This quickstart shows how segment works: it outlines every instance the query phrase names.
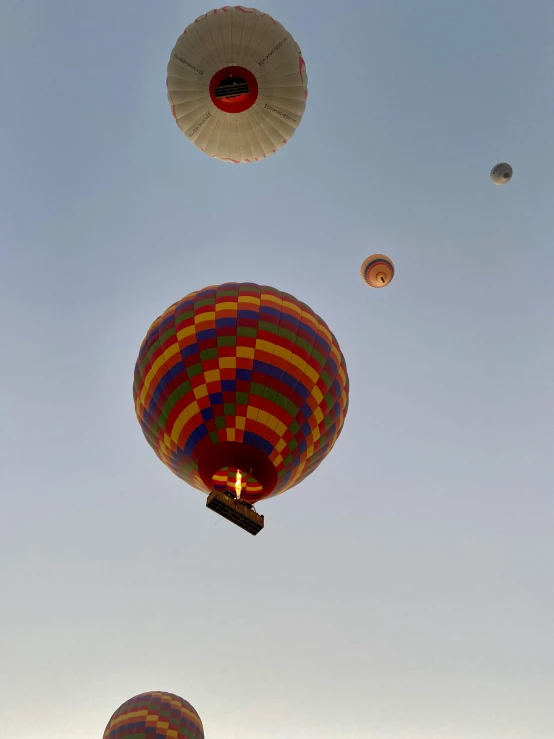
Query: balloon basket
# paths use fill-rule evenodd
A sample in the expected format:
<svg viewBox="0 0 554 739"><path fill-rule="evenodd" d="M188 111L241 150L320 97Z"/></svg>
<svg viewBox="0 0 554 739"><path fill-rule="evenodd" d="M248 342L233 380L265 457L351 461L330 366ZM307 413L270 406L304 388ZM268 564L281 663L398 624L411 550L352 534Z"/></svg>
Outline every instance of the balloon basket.
<svg viewBox="0 0 554 739"><path fill-rule="evenodd" d="M264 516L258 513L248 504L239 500L230 494L215 490L209 494L206 504L206 507L214 511L220 515L255 536L264 526Z"/></svg>

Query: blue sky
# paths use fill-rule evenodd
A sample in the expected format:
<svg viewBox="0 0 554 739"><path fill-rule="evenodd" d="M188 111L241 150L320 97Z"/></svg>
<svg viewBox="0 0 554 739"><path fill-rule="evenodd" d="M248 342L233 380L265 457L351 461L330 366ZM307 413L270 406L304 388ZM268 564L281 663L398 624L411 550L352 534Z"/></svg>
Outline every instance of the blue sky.
<svg viewBox="0 0 554 739"><path fill-rule="evenodd" d="M284 149L262 163L235 167L210 159L190 144L176 127L166 99L165 70L175 40L189 22L210 8L201 2L2 0L0 7L0 306L3 322L0 555L0 711L5 739L97 739L118 704L140 691L162 689L180 694L197 708L209 739L548 739L554 737L553 320L554 4L549 0L345 0L339 4L285 0L258 6L281 21L302 47L309 77L308 107L298 132ZM145 331L168 305L194 289L229 280L251 280L289 291L325 318L341 344L349 369L352 396L344 431L327 461L301 486L258 507L267 516L264 532L254 539L206 510L204 497L168 472L146 444L134 414L131 392L134 362ZM386 290L369 290L358 277L359 264L372 252L385 252L396 262L396 277ZM515 178L504 188L491 185L488 171L499 160L512 163Z"/></svg>

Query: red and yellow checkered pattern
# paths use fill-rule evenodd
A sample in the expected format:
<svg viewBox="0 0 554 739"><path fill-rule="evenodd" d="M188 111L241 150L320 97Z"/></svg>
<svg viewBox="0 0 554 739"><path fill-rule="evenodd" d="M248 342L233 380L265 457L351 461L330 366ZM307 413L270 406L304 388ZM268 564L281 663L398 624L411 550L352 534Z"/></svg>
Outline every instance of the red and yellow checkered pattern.
<svg viewBox="0 0 554 739"><path fill-rule="evenodd" d="M176 695L169 693L156 691L143 693L130 699L120 706L112 716L104 732L103 739L204 739L204 733L201 720L197 712L188 702Z"/></svg>
<svg viewBox="0 0 554 739"><path fill-rule="evenodd" d="M168 308L151 326L141 346L135 369L134 396L136 413L146 438L160 459L179 477L205 493L217 488L233 489L237 470L246 477L241 497L249 503L282 493L313 472L332 448L342 429L348 406L348 378L345 361L338 344L325 322L303 303L292 296L270 287L247 283L228 283L194 292Z"/></svg>

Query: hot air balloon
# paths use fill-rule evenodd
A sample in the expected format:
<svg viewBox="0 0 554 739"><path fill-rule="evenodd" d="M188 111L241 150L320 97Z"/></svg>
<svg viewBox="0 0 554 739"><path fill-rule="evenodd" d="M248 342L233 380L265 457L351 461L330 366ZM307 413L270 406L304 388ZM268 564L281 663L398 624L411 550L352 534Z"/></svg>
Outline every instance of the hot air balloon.
<svg viewBox="0 0 554 739"><path fill-rule="evenodd" d="M363 263L360 270L361 276L365 283L371 287L380 288L387 286L392 280L394 276L394 265L391 259L382 254L374 254L366 259Z"/></svg>
<svg viewBox="0 0 554 739"><path fill-rule="evenodd" d="M299 47L290 33L269 15L252 8L226 6L205 13L188 26L178 39L171 55L167 70L167 90L172 112L181 131L200 149L213 158L236 163L258 161L276 152L292 137L300 123L306 106L307 90L306 66Z"/></svg>
<svg viewBox="0 0 554 739"><path fill-rule="evenodd" d="M104 732L103 739L150 739L156 737L171 737L175 739L204 739L203 725L197 712L188 702L176 695L169 693L156 691L143 693L132 698L122 704L112 716Z"/></svg>
<svg viewBox="0 0 554 739"><path fill-rule="evenodd" d="M507 163L499 163L493 167L490 173L490 178L495 185L503 185L508 183L511 179L513 175L513 170L511 166Z"/></svg>
<svg viewBox="0 0 554 739"><path fill-rule="evenodd" d="M255 535L263 526L263 518L253 509L253 503L282 493L301 482L316 469L334 445L342 429L348 406L348 377L345 361L336 339L323 320L306 305L290 295L273 288L250 283L227 283L193 292L168 308L151 326L141 346L135 368L133 392L136 414L147 440L163 463L183 481L208 494L207 506Z"/></svg>

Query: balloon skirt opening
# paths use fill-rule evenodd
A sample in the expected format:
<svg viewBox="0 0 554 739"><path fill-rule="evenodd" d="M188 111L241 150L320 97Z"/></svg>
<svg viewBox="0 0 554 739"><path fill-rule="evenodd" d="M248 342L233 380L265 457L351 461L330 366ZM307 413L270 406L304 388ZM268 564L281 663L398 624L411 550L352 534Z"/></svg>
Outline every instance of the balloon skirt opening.
<svg viewBox="0 0 554 739"><path fill-rule="evenodd" d="M217 471L212 478L212 489L218 490L232 494L239 498L246 496L259 499L259 495L263 495L263 488L254 476L236 468L230 467L226 467Z"/></svg>
<svg viewBox="0 0 554 739"><path fill-rule="evenodd" d="M209 91L212 102L221 111L233 114L244 112L253 106L258 97L258 84L255 75L244 67L236 66L228 66L215 73L210 82Z"/></svg>
<svg viewBox="0 0 554 739"><path fill-rule="evenodd" d="M219 486L219 481L225 469L240 470L247 478L251 477L257 483L256 487L249 488L248 483L241 493L241 499L250 504L254 503L268 496L273 490L277 483L277 472L275 467L265 454L255 447L245 443L229 441L206 445L198 459L198 473L204 484L210 491Z"/></svg>

